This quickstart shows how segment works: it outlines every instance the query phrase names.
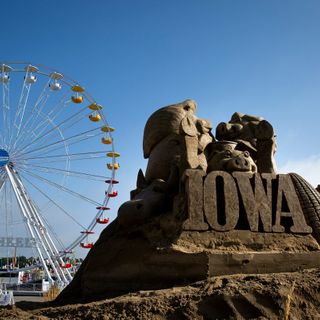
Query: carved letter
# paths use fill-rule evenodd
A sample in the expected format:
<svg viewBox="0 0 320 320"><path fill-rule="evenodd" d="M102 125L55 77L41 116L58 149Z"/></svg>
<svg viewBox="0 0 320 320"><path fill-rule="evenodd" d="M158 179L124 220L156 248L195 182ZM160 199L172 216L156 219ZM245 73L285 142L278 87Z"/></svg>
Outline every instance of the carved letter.
<svg viewBox="0 0 320 320"><path fill-rule="evenodd" d="M233 175L237 180L237 182L243 202L249 225L251 231L258 231L259 227L259 216L260 216L264 232L272 232L272 193L271 186L272 174L264 174L263 177L267 181L266 188L266 193L259 173L254 175L255 182L255 186L253 191L250 181L254 174L243 172L234 172Z"/></svg>
<svg viewBox="0 0 320 320"><path fill-rule="evenodd" d="M183 178L185 185L188 204L188 218L185 222L183 228L186 230L208 230L208 224L204 222L203 209L203 176L205 175L205 171L189 169L185 171Z"/></svg>
<svg viewBox="0 0 320 320"><path fill-rule="evenodd" d="M281 217L289 217L293 220L293 224L290 228L291 232L298 233L312 233L312 228L308 226L305 220L302 209L293 184L290 175L279 174L278 192L277 199L277 205L275 223L273 227L273 232L284 232L285 228L281 224ZM282 202L284 196L288 206L289 212L282 212L283 203Z"/></svg>
<svg viewBox="0 0 320 320"><path fill-rule="evenodd" d="M206 218L209 224L214 230L221 231L228 231L234 229L238 221L239 215L239 206L237 190L235 182L233 178L229 173L222 171L211 171L207 176L204 183L204 209ZM225 224L223 225L219 224L218 218L218 214L223 214L220 212L218 213L218 201L225 201L221 204L224 206L225 220ZM223 179L223 190L219 190L224 196L217 200L217 178L220 177Z"/></svg>

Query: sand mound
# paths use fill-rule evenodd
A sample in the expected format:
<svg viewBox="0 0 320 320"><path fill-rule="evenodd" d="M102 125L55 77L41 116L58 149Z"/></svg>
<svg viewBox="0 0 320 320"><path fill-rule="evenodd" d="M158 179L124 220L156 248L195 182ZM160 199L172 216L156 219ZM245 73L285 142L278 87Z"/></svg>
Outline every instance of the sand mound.
<svg viewBox="0 0 320 320"><path fill-rule="evenodd" d="M289 313L289 319L316 319L320 317L320 269L313 269L300 272L257 275L238 275L213 277L205 281L197 282L187 286L153 291L142 291L92 303L60 306L52 304L40 303L20 302L13 308L6 308L0 309L0 319L7 319L130 319L213 319L283 319L286 309ZM291 302L288 307L288 299L291 295Z"/></svg>

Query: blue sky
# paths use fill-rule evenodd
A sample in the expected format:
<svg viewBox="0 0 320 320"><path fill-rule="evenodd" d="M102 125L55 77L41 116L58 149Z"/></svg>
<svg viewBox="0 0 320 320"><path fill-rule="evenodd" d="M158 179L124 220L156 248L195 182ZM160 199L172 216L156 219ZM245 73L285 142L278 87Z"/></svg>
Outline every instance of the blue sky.
<svg viewBox="0 0 320 320"><path fill-rule="evenodd" d="M25 1L12 0L3 2L1 8L1 60L16 61L28 61L53 67L81 83L104 107L109 123L115 127L115 146L121 154L119 173L119 196L113 203L113 219L119 205L129 198L129 191L134 188L138 168L146 168L142 153L142 138L144 125L149 115L160 107L192 98L198 102L198 116L210 119L215 127L219 122L228 120L235 111L262 116L274 125L278 139L277 163L281 172L296 171L307 177L314 185L320 182L320 144L318 123L320 118L320 2L316 0L169 0L130 0L60 1L35 0Z"/></svg>

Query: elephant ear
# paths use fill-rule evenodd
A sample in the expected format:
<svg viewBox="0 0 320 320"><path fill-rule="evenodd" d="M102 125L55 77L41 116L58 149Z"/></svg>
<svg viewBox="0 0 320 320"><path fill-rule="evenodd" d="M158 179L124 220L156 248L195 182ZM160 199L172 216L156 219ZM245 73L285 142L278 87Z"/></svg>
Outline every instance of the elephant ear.
<svg viewBox="0 0 320 320"><path fill-rule="evenodd" d="M197 135L197 129L192 117L188 115L182 119L181 124L181 128L183 132L184 133L189 136L193 137Z"/></svg>
<svg viewBox="0 0 320 320"><path fill-rule="evenodd" d="M140 169L137 176L137 180L136 185L138 189L143 189L147 187L147 182L143 173L141 169Z"/></svg>

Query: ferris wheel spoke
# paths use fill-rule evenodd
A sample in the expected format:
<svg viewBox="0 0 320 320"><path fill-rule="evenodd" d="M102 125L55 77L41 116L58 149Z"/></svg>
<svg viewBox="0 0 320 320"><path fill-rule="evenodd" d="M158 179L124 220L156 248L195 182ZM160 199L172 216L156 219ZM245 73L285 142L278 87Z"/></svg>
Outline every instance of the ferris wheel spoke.
<svg viewBox="0 0 320 320"><path fill-rule="evenodd" d="M15 153L23 153L21 152L26 151L33 145L40 140L41 140L46 137L55 130L60 129L61 127L66 125L69 121L74 120L74 117L86 110L87 110L87 106L82 109L74 115L71 116L56 125L53 123L54 119L49 119L51 118L47 117L46 121L48 121L48 126L50 122L54 126L44 133L38 133L41 135L36 137L26 145L16 150ZM81 120L80 118L78 121Z"/></svg>
<svg viewBox="0 0 320 320"><path fill-rule="evenodd" d="M73 196L83 200L96 206L101 206L102 204L81 194L63 186L56 183L37 174L33 173L28 170L20 168L24 173L29 175L50 185L54 187L60 191L64 191L68 193Z"/></svg>
<svg viewBox="0 0 320 320"><path fill-rule="evenodd" d="M68 146L76 144L85 140L91 139L102 134L101 132L95 133L97 134L92 134L93 132L98 130L100 128L95 128L70 137L59 140L47 145L39 147L39 148L29 151L28 154L41 151L42 154L45 150L47 153L52 152L58 150L64 147L64 146L59 144L63 144L67 141L71 141L70 140L73 142L68 143ZM57 147L53 149L51 148L54 146L58 146L56 145L61 145Z"/></svg>
<svg viewBox="0 0 320 320"><path fill-rule="evenodd" d="M10 115L10 95L9 84L10 82L8 81L7 83L5 82L2 83L2 109L3 119L3 123L6 127L7 133L7 137L10 137L11 130ZM7 144L10 141L6 141L5 137L3 137L3 143L6 148L8 147Z"/></svg>
<svg viewBox="0 0 320 320"><path fill-rule="evenodd" d="M31 186L39 192L53 204L58 208L67 216L74 222L84 230L86 229L85 227L66 210L60 205L55 201L46 193L41 189L38 187L22 174L19 175L22 176L24 180L28 182ZM43 215L42 216L43 218Z"/></svg>
<svg viewBox="0 0 320 320"><path fill-rule="evenodd" d="M86 111L88 111L88 107L84 107L67 119L66 120L68 121L63 120L63 121L59 123L59 127L65 127L64 130L68 130L71 126L72 127L84 118L88 117L91 113L92 112L88 112L84 113ZM55 117L51 120L54 120L58 117ZM70 123L71 119L73 121ZM70 101L71 100L67 101L70 102Z"/></svg>
<svg viewBox="0 0 320 320"><path fill-rule="evenodd" d="M111 177L109 177L87 173L76 171L66 170L50 167L28 164L28 167L36 168L43 172L54 173L62 174L68 176L72 176L86 179L98 181L103 181L109 179L111 179Z"/></svg>
<svg viewBox="0 0 320 320"><path fill-rule="evenodd" d="M43 152L47 152L47 153L55 151L65 147L65 146L60 144L65 144L66 142L71 140L72 142L67 144L69 145L67 146L73 145L82 141L90 139L102 134L103 133L99 132L95 134L89 134L92 133L100 128L93 128L95 129L88 130L83 132L79 134L74 135L70 137L62 139L59 140L49 144L47 144L38 148L28 151L28 155L37 152L41 151L41 155ZM51 148L56 146L59 145L57 148ZM16 158L19 159L19 157Z"/></svg>
<svg viewBox="0 0 320 320"><path fill-rule="evenodd" d="M49 78L49 79L45 84L38 98L33 107L29 113L28 117L22 126L20 131L17 136L13 146L13 150L21 137L21 132L25 132L24 131L27 127L30 128L22 137L23 137L24 141L29 132L32 131L33 126L35 122L38 118L47 101L49 97L51 92L49 84L50 84L51 78Z"/></svg>
<svg viewBox="0 0 320 320"><path fill-rule="evenodd" d="M0 140L1 138L0 143L3 148L6 148L7 147L5 141L5 139L3 135L0 135Z"/></svg>
<svg viewBox="0 0 320 320"><path fill-rule="evenodd" d="M6 173L4 173L0 175L0 193L5 186L6 178Z"/></svg>
<svg viewBox="0 0 320 320"><path fill-rule="evenodd" d="M59 145L59 148L63 147L65 151L66 154L70 153L69 152L68 146L65 141L60 147ZM59 134L61 138L60 140L64 141L64 137L60 129L58 128L57 127L58 134ZM17 159L17 158L14 153L12 156L12 158L15 162Z"/></svg>
<svg viewBox="0 0 320 320"><path fill-rule="evenodd" d="M41 115L44 119L38 123L36 123L36 126L29 129L24 137L24 139L19 143L24 147L29 147L31 143L24 142L26 141L33 136L33 140L38 138L46 129L50 124L53 125L53 130L51 130L51 132L55 132L53 131L59 127L55 125L54 124L54 120L63 112L65 107L69 104L71 100L69 98L67 94L62 97L59 102L53 109L53 110L57 110L56 111L51 118L52 110L46 115Z"/></svg>
<svg viewBox="0 0 320 320"><path fill-rule="evenodd" d="M43 147L47 142L47 140L43 141L43 142L39 144L39 147ZM75 123L74 124L69 126L68 129L72 128ZM61 128L55 128L61 132L60 129ZM64 133L67 131L69 130L64 130ZM49 139L50 139L50 135L49 137L46 138ZM95 130L100 128L95 128L97 129L92 129ZM98 134L102 135L102 133L97 134L100 135ZM59 146L58 150L60 148ZM31 146L30 144L29 146ZM25 151L27 151L26 149Z"/></svg>
<svg viewBox="0 0 320 320"><path fill-rule="evenodd" d="M72 161L76 161L89 160L105 158L105 155L100 155L95 156L85 157L81 157L73 159L72 160ZM51 160L38 162L34 162L33 164L37 164L41 165L45 163L55 163L66 162L66 160L65 159L62 159L58 160Z"/></svg>
<svg viewBox="0 0 320 320"><path fill-rule="evenodd" d="M96 154L97 155L105 154L112 151L108 151L105 150L101 151L92 151L76 153L62 154L55 155L37 156L28 157L26 154L27 158L21 157L19 159L24 161L29 160L37 160L42 159L47 160L45 159L63 158L76 159L79 155L79 157L91 155L94 156L92 157L93 159ZM91 157L87 158L90 159L90 158Z"/></svg>
<svg viewBox="0 0 320 320"><path fill-rule="evenodd" d="M27 67L21 92L20 96L16 113L14 118L13 125L17 130L16 131L15 137L14 138L11 134L9 146L10 150L12 149L12 145L17 137L19 135L27 104L31 87L32 82L28 82L29 76L32 73L29 71L29 67Z"/></svg>
<svg viewBox="0 0 320 320"><path fill-rule="evenodd" d="M68 147L72 145L79 144L81 142L92 139L98 136L99 136L103 135L99 132L95 134L87 135L86 137L82 138L78 137L76 140L71 143L68 143ZM48 150L47 153L51 153L55 151L60 150L63 146L62 147L61 145L53 149Z"/></svg>

